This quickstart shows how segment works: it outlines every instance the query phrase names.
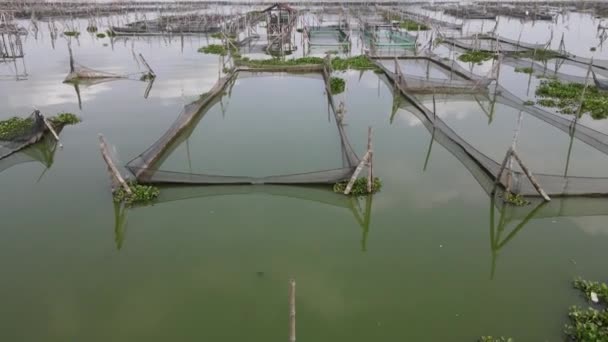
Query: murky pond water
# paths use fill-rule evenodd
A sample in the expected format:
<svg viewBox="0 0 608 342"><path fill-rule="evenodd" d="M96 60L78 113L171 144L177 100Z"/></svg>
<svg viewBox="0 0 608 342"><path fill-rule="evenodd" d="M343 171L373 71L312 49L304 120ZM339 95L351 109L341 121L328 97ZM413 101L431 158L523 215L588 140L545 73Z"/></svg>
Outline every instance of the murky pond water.
<svg viewBox="0 0 608 342"><path fill-rule="evenodd" d="M157 205L121 210L113 205L107 171L99 153L97 134L102 132L115 149L122 166L150 146L169 128L184 106L209 90L218 79L219 57L196 52L211 41L203 37L100 40L85 34L71 44L76 62L99 70L130 73L138 70L132 51L143 54L158 76L145 99L146 82L122 80L80 87L80 101L73 86L61 83L70 69L66 40L61 38L52 46L47 36L26 38L27 80L0 80L0 119L29 114L34 106L50 116L63 110L77 113L84 121L60 132L64 148L54 150L52 161L28 150L35 162L18 163L0 173L0 213L2 217L0 248L1 292L0 341L201 341L269 341L288 339L288 279L296 278L298 341L472 341L481 335L509 335L520 341L560 341L568 307L583 301L569 284L574 276L604 280L608 238L604 199L561 199L507 211L504 218L488 196L464 165L429 133L407 105L394 105L393 89L373 71L335 72L346 80L346 92L334 97L346 105L345 127L355 151L361 155L366 149L368 125L374 128L374 171L384 184L382 191L370 198L349 199L326 188L265 186L164 187ZM274 73L241 76L223 102L210 108L187 140L164 163L174 170L220 171L258 175L336 167L341 162L339 141L333 116L329 118L322 78ZM499 160L509 146L518 111L498 104L491 125L476 100L437 101L437 114L485 153ZM525 116L519 149L535 171L561 174L569 141L568 135L532 117ZM571 173L583 176L605 176L607 157L576 140L572 154ZM502 84L509 89L527 88L526 74ZM426 75L426 65L413 62L406 67L418 76ZM446 76L435 69L431 77Z"/></svg>

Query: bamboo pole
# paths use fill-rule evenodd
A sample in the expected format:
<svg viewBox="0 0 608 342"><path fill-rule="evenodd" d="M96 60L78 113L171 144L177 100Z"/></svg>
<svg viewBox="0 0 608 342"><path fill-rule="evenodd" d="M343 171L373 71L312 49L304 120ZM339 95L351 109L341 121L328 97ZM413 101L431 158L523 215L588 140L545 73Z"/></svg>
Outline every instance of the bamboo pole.
<svg viewBox="0 0 608 342"><path fill-rule="evenodd" d="M520 111L518 115L517 123L512 142L510 150L515 151L518 138L520 130L522 126L522 122L523 118L522 111ZM513 173L513 168L512 170L513 164L511 156L508 161L507 171L508 170L507 176L507 180L506 191L510 192L511 189Z"/></svg>
<svg viewBox="0 0 608 342"><path fill-rule="evenodd" d="M52 126L48 120L43 116L44 117L42 117L45 124L56 140L59 144L59 148L63 148L63 146L60 141L59 137L57 133Z"/></svg>
<svg viewBox="0 0 608 342"><path fill-rule="evenodd" d="M296 290L296 283L294 279L290 279L289 300L289 342L296 342L296 304L295 300Z"/></svg>
<svg viewBox="0 0 608 342"><path fill-rule="evenodd" d="M357 178L357 177L362 170L368 159L370 154L370 153L369 149L361 160L354 172L344 192L345 195L348 195L351 191L354 184Z"/></svg>
<svg viewBox="0 0 608 342"><path fill-rule="evenodd" d="M367 189L368 193L372 193L373 173L373 159L372 138L372 128L370 125L368 128L368 145L367 145L369 156L367 163L368 170Z"/></svg>
<svg viewBox="0 0 608 342"><path fill-rule="evenodd" d="M523 162L515 151L511 151L512 156L514 157L520 166L525 175L526 175L536 190L545 200L546 201L550 201L551 199L541 187L540 185L529 170L524 164Z"/></svg>
<svg viewBox="0 0 608 342"><path fill-rule="evenodd" d="M131 190L123 178L110 157L108 152L107 145L104 138L102 134L99 134L100 149L102 156L108 167L111 172L111 174L120 184L128 194L132 194Z"/></svg>

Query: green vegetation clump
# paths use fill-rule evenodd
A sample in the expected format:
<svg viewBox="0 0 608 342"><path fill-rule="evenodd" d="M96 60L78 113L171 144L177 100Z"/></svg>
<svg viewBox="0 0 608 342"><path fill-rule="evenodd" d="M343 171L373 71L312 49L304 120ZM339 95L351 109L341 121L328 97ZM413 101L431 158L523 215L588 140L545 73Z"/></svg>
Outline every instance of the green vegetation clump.
<svg viewBox="0 0 608 342"><path fill-rule="evenodd" d="M97 38L101 38L102 39L106 37L106 34L102 33L97 33L96 36Z"/></svg>
<svg viewBox="0 0 608 342"><path fill-rule="evenodd" d="M65 31L64 34L65 36L74 37L78 37L80 34L80 32L76 31Z"/></svg>
<svg viewBox="0 0 608 342"><path fill-rule="evenodd" d="M528 106L532 106L536 103L535 102L531 100L527 100L523 102L523 105Z"/></svg>
<svg viewBox="0 0 608 342"><path fill-rule="evenodd" d="M345 88L345 80L339 77L331 77L330 80L330 90L333 95L338 94L344 92Z"/></svg>
<svg viewBox="0 0 608 342"><path fill-rule="evenodd" d="M303 28L298 28L297 27L296 32L301 33L303 32Z"/></svg>
<svg viewBox="0 0 608 342"><path fill-rule="evenodd" d="M500 337L485 336L481 336L478 341L479 342L514 342L514 339L510 338Z"/></svg>
<svg viewBox="0 0 608 342"><path fill-rule="evenodd" d="M153 79L155 79L156 76L154 74L147 72L149 73L145 73L140 77L140 81L144 81L145 82L149 81Z"/></svg>
<svg viewBox="0 0 608 342"><path fill-rule="evenodd" d="M237 60L237 64L253 67L280 66L316 65L322 64L324 63L324 59L320 57L306 57L294 59L285 59L285 60L278 58L258 60L250 59L246 57L242 57ZM357 56L348 58L334 57L331 61L332 70L342 71L350 69L361 70L374 70L378 69L374 63L365 56Z"/></svg>
<svg viewBox="0 0 608 342"><path fill-rule="evenodd" d="M603 283L588 281L578 278L573 281L574 287L585 293L587 299L592 301L597 300L598 304L601 308L594 308L590 307L585 309L575 306L571 307L568 315L570 319L570 324L566 324L564 333L572 340L577 341L608 341L608 309L605 304L608 304L608 285ZM593 299L594 295L598 297Z"/></svg>
<svg viewBox="0 0 608 342"><path fill-rule="evenodd" d="M107 36L110 37L115 37L116 35L116 33L112 30L107 30L106 33Z"/></svg>
<svg viewBox="0 0 608 342"><path fill-rule="evenodd" d="M520 73L532 74L534 71L535 70L531 67L516 67L515 70L515 72Z"/></svg>
<svg viewBox="0 0 608 342"><path fill-rule="evenodd" d="M12 140L24 135L30 132L35 121L31 117L25 118L13 117L6 120L0 122L0 140Z"/></svg>
<svg viewBox="0 0 608 342"><path fill-rule="evenodd" d="M592 296L591 294L592 292L596 294L599 301L605 304L608 304L608 284L604 283L597 282L585 280L581 278L578 278L573 281L573 286L583 292L586 296L588 300L591 300Z"/></svg>
<svg viewBox="0 0 608 342"><path fill-rule="evenodd" d="M559 52L547 49L537 49L535 50L531 50L527 51L519 52L514 55L515 57L524 58L529 58L538 61L545 61L563 56Z"/></svg>
<svg viewBox="0 0 608 342"><path fill-rule="evenodd" d="M323 64L324 61L323 58L317 57L306 57L295 59L289 59L285 60L277 58L260 60L252 60L246 57L239 59L239 64L254 67L279 66L295 66L300 65Z"/></svg>
<svg viewBox="0 0 608 342"><path fill-rule="evenodd" d="M147 204L152 202L160 195L160 191L157 187L151 186L141 185L131 181L127 183L129 187L132 192L132 194L127 193L124 188L120 187L114 192L113 196L115 202L120 203L124 203L130 206L137 204Z"/></svg>
<svg viewBox="0 0 608 342"><path fill-rule="evenodd" d="M227 50L223 45L217 44L210 44L210 45L203 47L199 48L198 51L200 53L211 54L215 54L225 56L227 55Z"/></svg>
<svg viewBox="0 0 608 342"><path fill-rule="evenodd" d="M565 114L574 114L578 113L582 93L585 85L576 83L563 83L557 80L542 81L536 90L536 96L541 98L537 103L542 106L554 108L558 108L558 112ZM585 92L582 105L581 114L589 114L595 119L604 119L608 117L608 93L601 92L594 86L588 86Z"/></svg>
<svg viewBox="0 0 608 342"><path fill-rule="evenodd" d="M353 69L358 70L377 69L377 67L370 59L362 55L353 57L345 58L336 57L332 59L331 64L333 70L337 70L341 71L342 70Z"/></svg>
<svg viewBox="0 0 608 342"><path fill-rule="evenodd" d="M595 52L596 51L596 47L591 47L590 50L591 52Z"/></svg>
<svg viewBox="0 0 608 342"><path fill-rule="evenodd" d="M86 28L87 32L92 33L94 33L98 31L98 28L95 26L89 26Z"/></svg>
<svg viewBox="0 0 608 342"><path fill-rule="evenodd" d="M49 122L56 126L63 125L72 125L81 122L80 118L74 114L66 112L64 112L50 118L49 117Z"/></svg>
<svg viewBox="0 0 608 342"><path fill-rule="evenodd" d="M465 62L476 63L480 63L491 59L494 58L494 54L489 52L483 51L468 51L468 52L461 54L458 58L458 60Z"/></svg>
<svg viewBox="0 0 608 342"><path fill-rule="evenodd" d="M507 203L516 206L525 206L530 204L530 202L525 199L522 195L518 194L514 194L509 192L505 192L503 195L503 200Z"/></svg>
<svg viewBox="0 0 608 342"><path fill-rule="evenodd" d="M401 21L400 26L403 29L405 29L409 31L428 30L429 30L429 27L424 24L416 22L416 21L408 19L404 19L406 20Z"/></svg>
<svg viewBox="0 0 608 342"><path fill-rule="evenodd" d="M0 140L13 140L31 133L35 122L32 117L23 118L17 117L13 117L6 120L0 121ZM49 118L48 121L55 127L75 124L81 121L76 115L69 113L61 113Z"/></svg>
<svg viewBox="0 0 608 342"><path fill-rule="evenodd" d="M211 38L222 39L223 37L222 33L221 32L217 32L210 35Z"/></svg>
<svg viewBox="0 0 608 342"><path fill-rule="evenodd" d="M364 196L369 194L367 190L367 177L362 177L356 179L349 195L354 196ZM337 193L344 193L349 182L349 181L337 182L333 187L333 191ZM374 177L372 184L372 192L370 193L375 193L381 190L382 184L379 178Z"/></svg>

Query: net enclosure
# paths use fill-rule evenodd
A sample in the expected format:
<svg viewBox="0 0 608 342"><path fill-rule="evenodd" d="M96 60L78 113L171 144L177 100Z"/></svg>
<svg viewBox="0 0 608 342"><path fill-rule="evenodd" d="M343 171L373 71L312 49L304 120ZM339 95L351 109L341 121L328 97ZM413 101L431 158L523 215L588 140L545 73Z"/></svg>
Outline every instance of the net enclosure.
<svg viewBox="0 0 608 342"><path fill-rule="evenodd" d="M231 176L216 174L170 171L161 169L162 163L173 150L192 133L193 129L204 116L207 110L213 105L219 101L225 89L231 87L240 73L247 69L238 69L219 80L210 91L195 101L185 106L179 116L166 132L153 144L145 151L125 165L135 176L138 182L160 184L164 183L177 184L330 184L349 179L360 160L352 148L336 112L336 108L329 90L329 74L325 68L323 73L326 86L329 105L336 123L341 146L342 161L342 167L333 169L287 174L272 175L263 177L239 176Z"/></svg>
<svg viewBox="0 0 608 342"><path fill-rule="evenodd" d="M395 73L385 72L388 80L399 89L397 96L403 96L406 100L403 106L408 108L413 114L417 116L432 135L432 139L438 142L463 163L463 164L486 191L493 191L496 185L504 190L507 186L509 172L501 172L502 165L481 152L456 133L453 129L406 90L402 86ZM608 196L608 177L583 177L538 173L534 173L535 178L549 196ZM605 153L608 152L605 148L608 137L604 134L571 122L567 123L568 119L559 120L557 116L537 108L527 108L504 90L502 94L504 103L523 110L569 133L572 138L576 138ZM538 191L525 174L521 171L511 170L511 192L526 196L539 196Z"/></svg>

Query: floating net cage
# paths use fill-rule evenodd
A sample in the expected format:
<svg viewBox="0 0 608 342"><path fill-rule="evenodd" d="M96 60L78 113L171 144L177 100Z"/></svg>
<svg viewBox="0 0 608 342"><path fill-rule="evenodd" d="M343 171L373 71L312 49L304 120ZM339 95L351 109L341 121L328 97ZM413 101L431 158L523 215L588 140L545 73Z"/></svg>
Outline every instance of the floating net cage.
<svg viewBox="0 0 608 342"><path fill-rule="evenodd" d="M495 80L491 77L481 77L470 72L456 63L451 62L447 62L431 54L426 55L399 57L389 57L385 58L379 57L374 57L375 64L386 74L392 79L400 83L401 88L412 93L474 93L487 92L487 87ZM398 65L398 62L403 60L426 61L430 65L444 71L447 78L440 78L407 74L407 68L404 73ZM394 68L388 67L392 63L396 64Z"/></svg>
<svg viewBox="0 0 608 342"><path fill-rule="evenodd" d="M360 161L349 142L345 131L340 122L333 103L333 99L328 91L328 98L331 110L333 112L340 140L343 166L340 168L291 174L275 175L263 177L236 176L168 171L159 168L162 163L175 148L191 134L193 129L204 116L207 110L213 105L219 101L225 88L232 87L234 81L241 71L237 71L219 80L217 84L208 93L192 103L186 105L172 126L152 145L148 149L126 164L127 169L132 172L140 183L199 184L333 184L350 178L354 170ZM324 73L324 77L328 83L328 73Z"/></svg>
<svg viewBox="0 0 608 342"><path fill-rule="evenodd" d="M404 87L397 74L388 70L381 63L376 64L385 71L389 83L394 84L400 89L400 93L406 100L400 105L407 108L418 117L431 134L433 138L459 159L484 189L488 192L494 191L494 183L506 189L508 172L503 172L501 178L497 180L502 165L481 152L461 137L437 116L408 91ZM579 124L575 121L554 114L537 107L524 105L523 101L500 86L496 86L493 92L495 101L528 113L568 133L571 139L575 138L608 155L608 135ZM583 177L537 173L533 174L548 196L608 196L608 177ZM524 196L539 196L538 191L523 172L512 170L511 191ZM441 89L434 90L439 93Z"/></svg>
<svg viewBox="0 0 608 342"><path fill-rule="evenodd" d="M538 57L547 60L555 60L557 64L556 73L560 66L565 64L580 67L586 67L591 65L594 71L604 76L608 76L608 60L601 60L588 58L577 56L566 51L562 40L559 51L548 50L548 44L533 44L507 38L491 33L485 33L473 36L463 37L448 37L442 34L440 37L443 43L453 48L458 48L470 51L480 51L492 53L500 52L505 55L507 64L534 68L536 70L542 70L543 68L536 65L524 65L531 62L526 59L521 59L524 62L516 62L517 57L523 56L527 58L528 56L532 57L537 53L542 53L546 55ZM565 80L573 79L573 82L580 82L580 78L572 75L568 75L561 73Z"/></svg>
<svg viewBox="0 0 608 342"><path fill-rule="evenodd" d="M314 47L344 47L350 45L350 38L348 33L342 28L338 26L320 26L322 27L305 28L305 33L308 38L309 46Z"/></svg>
<svg viewBox="0 0 608 342"><path fill-rule="evenodd" d="M46 130L46 126L43 118L39 111L35 111L26 118L20 118L16 117L3 122L12 128L6 133L0 134L0 160L31 145L39 141L43 136Z"/></svg>

